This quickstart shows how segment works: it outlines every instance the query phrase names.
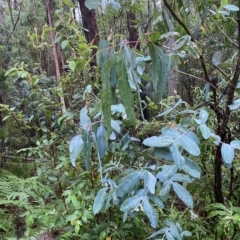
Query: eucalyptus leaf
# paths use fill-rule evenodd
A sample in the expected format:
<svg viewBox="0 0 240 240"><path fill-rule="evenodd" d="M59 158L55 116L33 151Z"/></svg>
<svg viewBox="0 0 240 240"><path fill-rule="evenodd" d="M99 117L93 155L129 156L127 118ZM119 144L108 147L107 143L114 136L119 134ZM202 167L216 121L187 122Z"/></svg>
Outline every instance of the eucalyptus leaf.
<svg viewBox="0 0 240 240"><path fill-rule="evenodd" d="M143 202L143 208L144 212L148 217L150 221L151 225L152 228L156 228L158 224L158 218L157 213L153 206L149 203L149 199L147 198L145 198Z"/></svg>
<svg viewBox="0 0 240 240"><path fill-rule="evenodd" d="M225 163L230 164L231 164L234 158L234 148L229 144L223 143L221 147L221 151L222 157Z"/></svg>
<svg viewBox="0 0 240 240"><path fill-rule="evenodd" d="M176 182L173 182L173 189L177 195L183 202L187 206L191 208L193 208L193 200L191 195L183 186Z"/></svg>
<svg viewBox="0 0 240 240"><path fill-rule="evenodd" d="M95 216L101 209L105 200L106 200L107 190L106 186L105 188L103 188L99 190L97 195L94 200L93 207L93 212Z"/></svg>
<svg viewBox="0 0 240 240"><path fill-rule="evenodd" d="M240 141L238 140L234 140L230 142L230 145L234 148L240 150Z"/></svg>
<svg viewBox="0 0 240 240"><path fill-rule="evenodd" d="M70 160L73 166L75 167L76 165L76 160L77 158L80 154L83 148L83 140L81 135L76 135L78 136L75 136L71 139L69 147L70 155Z"/></svg>
<svg viewBox="0 0 240 240"><path fill-rule="evenodd" d="M165 165L162 170L163 171L158 172L156 176L156 177L159 181L164 183L166 181L170 178L177 172L178 168L176 165Z"/></svg>
<svg viewBox="0 0 240 240"><path fill-rule="evenodd" d="M90 131L91 127L91 120L89 116L88 115L88 110L86 106L85 107L81 109L80 114L80 123L83 129L87 131Z"/></svg>

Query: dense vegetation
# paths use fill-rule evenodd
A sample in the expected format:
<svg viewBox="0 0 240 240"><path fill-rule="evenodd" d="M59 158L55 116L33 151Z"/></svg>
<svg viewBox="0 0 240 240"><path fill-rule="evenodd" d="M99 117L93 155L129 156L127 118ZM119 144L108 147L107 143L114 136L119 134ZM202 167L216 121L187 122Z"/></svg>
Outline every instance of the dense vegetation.
<svg viewBox="0 0 240 240"><path fill-rule="evenodd" d="M0 0L0 141L0 239L97 239L104 240L127 239L178 239L240 239L240 178L240 154L239 81L240 69L240 1L221 0L164 0L160 1L70 0Z"/></svg>

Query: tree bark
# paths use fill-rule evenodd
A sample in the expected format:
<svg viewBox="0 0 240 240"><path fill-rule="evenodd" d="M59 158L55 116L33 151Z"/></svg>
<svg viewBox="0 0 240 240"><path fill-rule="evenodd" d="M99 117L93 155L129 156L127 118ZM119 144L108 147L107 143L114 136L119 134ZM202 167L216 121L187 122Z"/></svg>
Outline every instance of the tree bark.
<svg viewBox="0 0 240 240"><path fill-rule="evenodd" d="M60 80L61 76L61 72L63 71L63 59L62 61L63 56L61 54L60 47L54 42L55 40L56 33L54 29L54 22L53 18L54 10L54 6L52 0L46 0L46 6L47 14L49 25L51 29L50 35L51 35L52 48L54 59L55 67L55 71L57 83L61 90L62 91ZM62 113L65 113L66 111L66 107L64 97L60 96L60 101L62 105Z"/></svg>
<svg viewBox="0 0 240 240"><path fill-rule="evenodd" d="M89 10L85 5L85 0L79 0L80 9L82 17L82 24L84 29L84 33L88 43L94 44L94 45L98 46L99 44L99 37L97 24L96 19L96 10Z"/></svg>

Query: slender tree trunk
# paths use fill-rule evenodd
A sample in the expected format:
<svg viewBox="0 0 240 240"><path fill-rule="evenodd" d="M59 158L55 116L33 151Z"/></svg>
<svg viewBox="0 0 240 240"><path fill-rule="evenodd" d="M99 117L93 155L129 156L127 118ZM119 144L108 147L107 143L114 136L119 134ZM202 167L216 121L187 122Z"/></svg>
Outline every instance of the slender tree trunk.
<svg viewBox="0 0 240 240"><path fill-rule="evenodd" d="M60 84L61 73L63 70L63 61L62 59L63 57L61 53L60 48L55 42L54 44L56 33L54 29L54 22L53 18L54 10L54 6L52 0L46 0L46 6L47 14L49 25L51 29L50 35L51 35L52 48L54 59L55 68L55 72L56 76L57 84L60 88L61 90L61 82ZM66 111L66 107L64 99L65 98L61 96L60 99L60 101L62 105L62 113L65 113Z"/></svg>
<svg viewBox="0 0 240 240"><path fill-rule="evenodd" d="M168 76L168 96L176 96L177 92L177 87L178 77L176 72L177 71L171 70ZM162 7L169 30L170 31L174 31L175 29L171 19L170 18L168 11L164 4L165 3L162 3L163 7ZM175 38L173 37L168 37L166 40L166 41L165 45L170 49L175 41ZM167 53L171 53L171 49L170 51Z"/></svg>
<svg viewBox="0 0 240 240"><path fill-rule="evenodd" d="M129 12L127 12L127 25L129 36L129 43L130 47L134 47L139 50L140 50L140 42L138 40L139 36L138 35L137 27L136 29L135 24L136 18L135 13Z"/></svg>
<svg viewBox="0 0 240 240"><path fill-rule="evenodd" d="M88 43L90 43L97 46L99 45L99 37L97 24L96 19L96 10L89 10L85 5L85 0L79 0L80 9L82 18L82 24L84 29L84 33Z"/></svg>

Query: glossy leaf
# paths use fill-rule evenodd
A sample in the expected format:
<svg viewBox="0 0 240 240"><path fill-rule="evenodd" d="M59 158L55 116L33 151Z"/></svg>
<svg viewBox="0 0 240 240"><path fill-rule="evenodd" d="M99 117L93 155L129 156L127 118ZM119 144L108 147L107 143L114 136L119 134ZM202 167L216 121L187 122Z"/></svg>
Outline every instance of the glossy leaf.
<svg viewBox="0 0 240 240"><path fill-rule="evenodd" d="M231 164L234 158L234 148L229 144L223 143L221 147L221 151L222 157L225 163L230 164Z"/></svg>
<svg viewBox="0 0 240 240"><path fill-rule="evenodd" d="M106 187L101 189L100 189L97 194L97 195L94 200L93 207L93 211L94 215L98 213L101 209L106 198L107 193L107 189Z"/></svg>
<svg viewBox="0 0 240 240"><path fill-rule="evenodd" d="M190 194L183 186L176 182L173 182L173 189L177 195L183 202L187 206L191 208L193 208L193 200L191 195Z"/></svg>

